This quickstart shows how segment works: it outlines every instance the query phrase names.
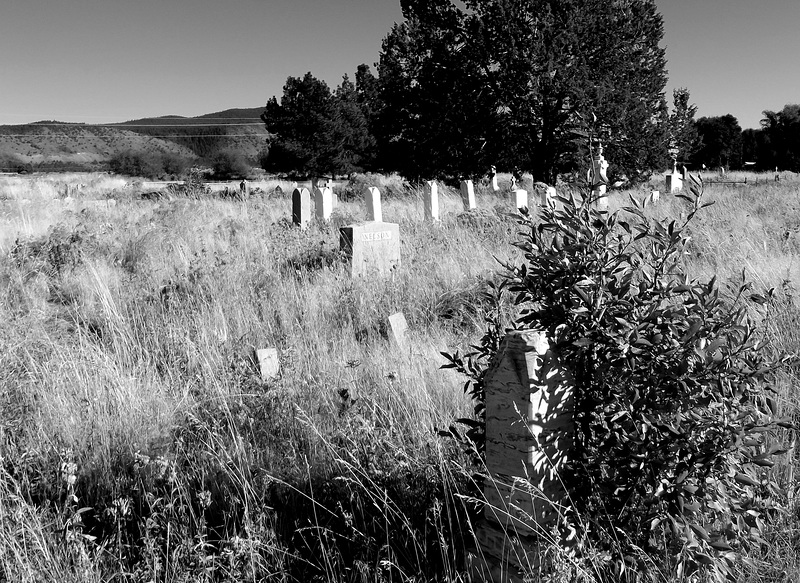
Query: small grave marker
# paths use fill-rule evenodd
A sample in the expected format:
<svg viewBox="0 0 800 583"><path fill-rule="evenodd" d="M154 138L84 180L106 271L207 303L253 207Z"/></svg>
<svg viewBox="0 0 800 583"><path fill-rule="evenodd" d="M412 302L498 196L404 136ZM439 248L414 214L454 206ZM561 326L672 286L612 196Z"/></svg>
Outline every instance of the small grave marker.
<svg viewBox="0 0 800 583"><path fill-rule="evenodd" d="M681 176L677 169L677 163L674 161L672 171L665 176L665 191L670 194L682 191L683 187L683 181Z"/></svg>
<svg viewBox="0 0 800 583"><path fill-rule="evenodd" d="M608 206L607 187L608 179L606 174L609 164L604 158L602 144L599 144L597 154L593 155L592 166L589 171L588 176L592 189L592 199L596 207L600 210L607 210Z"/></svg>
<svg viewBox="0 0 800 583"><path fill-rule="evenodd" d="M382 222L382 213L380 192L378 188L374 187L369 187L366 194L367 220L370 221Z"/></svg>
<svg viewBox="0 0 800 583"><path fill-rule="evenodd" d="M295 188L292 195L292 220L294 224L304 228L311 219L311 196L307 188L301 188L303 189Z"/></svg>
<svg viewBox="0 0 800 583"><path fill-rule="evenodd" d="M650 200L652 203L656 203L659 201L660 197L660 192L657 190L652 190L650 196Z"/></svg>
<svg viewBox="0 0 800 583"><path fill-rule="evenodd" d="M423 205L424 203L424 214L425 220L429 221L438 222L440 218L439 198L438 191L438 184L434 181L425 181Z"/></svg>
<svg viewBox="0 0 800 583"><path fill-rule="evenodd" d="M498 192L500 190L497 179L497 174L496 167L492 165L490 172L491 183L492 189L494 192Z"/></svg>
<svg viewBox="0 0 800 583"><path fill-rule="evenodd" d="M323 221L328 221L331 216L333 208L333 197L332 190L327 187L314 189L315 212L318 220Z"/></svg>
<svg viewBox="0 0 800 583"><path fill-rule="evenodd" d="M401 262L399 225L394 223L387 223L374 221L356 225L351 225L340 229L340 249L349 259L351 276L358 276L375 274L382 275L387 275L393 270L399 268Z"/></svg>
<svg viewBox="0 0 800 583"><path fill-rule="evenodd" d="M410 346L406 333L408 329L408 324L402 311L389 316L388 320L389 326L390 339L399 349L405 353L408 353Z"/></svg>
<svg viewBox="0 0 800 583"><path fill-rule="evenodd" d="M472 210L478 207L477 206L475 201L474 186L472 180L462 180L460 186L460 191L464 208L464 210Z"/></svg>
<svg viewBox="0 0 800 583"><path fill-rule="evenodd" d="M523 189L518 189L514 191L516 206L517 210L528 209L528 192Z"/></svg>
<svg viewBox="0 0 800 583"><path fill-rule="evenodd" d="M262 380L267 381L271 380L277 377L280 371L280 365L278 351L275 347L256 350L256 355Z"/></svg>

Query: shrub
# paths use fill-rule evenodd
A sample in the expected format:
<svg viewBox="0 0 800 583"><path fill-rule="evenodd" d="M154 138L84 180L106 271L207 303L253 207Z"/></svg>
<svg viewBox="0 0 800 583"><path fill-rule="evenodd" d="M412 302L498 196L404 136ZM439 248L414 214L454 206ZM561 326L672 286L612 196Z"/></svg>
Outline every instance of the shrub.
<svg viewBox="0 0 800 583"><path fill-rule="evenodd" d="M238 179L247 177L251 170L250 166L241 153L233 150L224 150L217 153L212 160L212 168L215 179L222 180Z"/></svg>
<svg viewBox="0 0 800 583"><path fill-rule="evenodd" d="M706 283L690 279L681 264L692 218L703 207L701 183L694 179L684 198L692 205L685 221L666 224L646 218L640 202L610 214L593 209L588 201L559 198L558 208L544 208L538 225L521 218L527 227L517 245L524 252L525 263L518 267L507 265L507 278L497 291L512 294L520 310L511 327L544 330L574 379L575 435L568 475L562 476L571 495L571 513L564 517L566 531L578 531L579 549L591 550L598 568L617 580L640 580L656 560L663 559L658 568L674 571L678 579L702 573L717 581L732 579L736 552L760 540L765 512L779 507L777 483L766 470L774 464L771 458L785 450L770 437L788 422L777 420L770 381L784 359L769 359L763 350L765 342L748 315L748 303L765 304L771 295L754 294L744 278L724 294L714 278ZM489 319L486 334L474 354L451 357L451 365L472 377L467 389L476 400L476 420L468 421L467 439L482 453L485 427L483 382L487 362L497 350L503 327L499 317Z"/></svg>

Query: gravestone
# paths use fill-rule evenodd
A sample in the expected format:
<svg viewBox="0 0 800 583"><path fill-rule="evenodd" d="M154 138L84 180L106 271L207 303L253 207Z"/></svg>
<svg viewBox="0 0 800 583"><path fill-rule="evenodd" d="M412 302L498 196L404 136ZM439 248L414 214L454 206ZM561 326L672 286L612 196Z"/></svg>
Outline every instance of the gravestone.
<svg viewBox="0 0 800 583"><path fill-rule="evenodd" d="M557 197L557 192L554 186L548 186L544 193L544 197L542 201L542 205L549 205L555 201Z"/></svg>
<svg viewBox="0 0 800 583"><path fill-rule="evenodd" d="M314 199L316 216L319 221L328 221L331 216L333 208L333 196L332 191L329 187L314 188Z"/></svg>
<svg viewBox="0 0 800 583"><path fill-rule="evenodd" d="M607 187L608 179L606 174L609 164L604 158L602 144L599 144L597 153L593 157L592 164L587 177L592 188L592 198L594 206L600 210L607 210L608 206Z"/></svg>
<svg viewBox="0 0 800 583"><path fill-rule="evenodd" d="M564 482L570 449L574 438L574 403L571 377L551 348L545 332L531 330L509 332L504 338L488 369L484 380L486 412L486 467L492 479L484 481L484 494L488 503L484 509L483 522L477 527L477 538L484 556L488 561L492 581L522 580L513 575L538 558L537 537L547 538L562 513L566 512L570 504L568 486Z"/></svg>
<svg viewBox="0 0 800 583"><path fill-rule="evenodd" d="M463 204L465 210L472 210L477 208L475 200L474 188L472 180L462 180L460 186L460 191Z"/></svg>
<svg viewBox="0 0 800 583"><path fill-rule="evenodd" d="M660 197L660 192L657 190L652 190L650 196L650 200L652 203L656 203L659 201Z"/></svg>
<svg viewBox="0 0 800 583"><path fill-rule="evenodd" d="M492 165L490 172L491 183L492 189L494 192L498 192L500 189L497 180L497 176L496 167Z"/></svg>
<svg viewBox="0 0 800 583"><path fill-rule="evenodd" d="M373 274L386 275L399 268L401 261L399 228L398 224L373 221L363 224L351 225L340 229L340 249L349 260L349 269L351 276L368 276Z"/></svg>
<svg viewBox="0 0 800 583"><path fill-rule="evenodd" d="M683 187L683 181L681 176L677 169L677 164L674 162L672 172L666 174L665 181L665 191L670 194L682 191Z"/></svg>
<svg viewBox="0 0 800 583"><path fill-rule="evenodd" d="M426 221L438 222L440 218L438 187L437 183L434 181L426 181L424 188L424 196L423 200L424 210L424 217Z"/></svg>
<svg viewBox="0 0 800 583"><path fill-rule="evenodd" d="M684 164L681 168L680 172L682 181L684 181L685 182L688 178L688 170L687 168Z"/></svg>
<svg viewBox="0 0 800 583"><path fill-rule="evenodd" d="M406 333L408 329L408 325L404 315L401 311L388 317L390 341L394 343L396 347L406 354L408 353L410 347Z"/></svg>
<svg viewBox="0 0 800 583"><path fill-rule="evenodd" d="M256 350L256 355L262 380L266 381L271 380L277 377L280 371L280 365L278 351L275 347Z"/></svg>
<svg viewBox="0 0 800 583"><path fill-rule="evenodd" d="M307 188L301 188L303 189L295 188L292 195L292 220L294 224L304 228L311 219L312 214L311 203L311 196Z"/></svg>
<svg viewBox="0 0 800 583"><path fill-rule="evenodd" d="M250 192L249 182L245 179L244 179L240 182L239 187L240 195L243 196L249 196Z"/></svg>
<svg viewBox="0 0 800 583"><path fill-rule="evenodd" d="M382 214L381 199L379 189L375 187L368 187L366 195L367 220L370 221L382 222Z"/></svg>
<svg viewBox="0 0 800 583"><path fill-rule="evenodd" d="M515 207L517 210L528 209L528 192L523 189L518 189L514 191L515 201Z"/></svg>

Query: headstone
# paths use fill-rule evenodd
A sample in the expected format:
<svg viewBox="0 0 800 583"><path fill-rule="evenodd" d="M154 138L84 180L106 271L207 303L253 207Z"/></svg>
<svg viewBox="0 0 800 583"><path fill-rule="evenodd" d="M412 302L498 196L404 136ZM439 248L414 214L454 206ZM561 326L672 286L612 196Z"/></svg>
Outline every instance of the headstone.
<svg viewBox="0 0 800 583"><path fill-rule="evenodd" d="M677 169L677 162L673 161L673 170L665 176L665 191L671 194L675 192L680 192L683 188L683 180L680 174Z"/></svg>
<svg viewBox="0 0 800 583"><path fill-rule="evenodd" d="M518 210L527 209L528 207L528 192L523 189L518 189L514 191L516 207Z"/></svg>
<svg viewBox="0 0 800 583"><path fill-rule="evenodd" d="M680 172L681 177L682 181L686 181L688 178L688 170L686 166L682 165Z"/></svg>
<svg viewBox="0 0 800 583"><path fill-rule="evenodd" d="M249 185L246 179L243 179L240 184L239 186L240 194L243 196L249 196L250 192L249 189Z"/></svg>
<svg viewBox="0 0 800 583"><path fill-rule="evenodd" d="M293 224L298 225L303 229L311 219L312 214L311 203L311 196L307 188L303 188L301 189L295 188L292 195L292 218Z"/></svg>
<svg viewBox="0 0 800 583"><path fill-rule="evenodd" d="M257 349L256 354L262 380L266 381L271 380L277 377L280 371L280 365L278 351L276 348Z"/></svg>
<svg viewBox="0 0 800 583"><path fill-rule="evenodd" d="M589 181L592 188L592 199L596 208L600 210L607 210L608 206L607 188L608 180L606 172L609 165L603 155L603 149L602 144L599 144L597 153L593 156L592 165L588 174Z"/></svg>
<svg viewBox="0 0 800 583"><path fill-rule="evenodd" d="M460 191L464 208L464 210L472 210L477 208L475 200L474 188L472 180L462 180L460 186Z"/></svg>
<svg viewBox="0 0 800 583"><path fill-rule="evenodd" d="M498 192L500 190L499 187L497 180L497 176L496 167L492 165L490 172L490 174L492 189L494 192Z"/></svg>
<svg viewBox="0 0 800 583"><path fill-rule="evenodd" d="M656 203L659 201L660 197L660 192L657 190L652 190L650 196L650 200L652 203Z"/></svg>
<svg viewBox="0 0 800 583"><path fill-rule="evenodd" d="M541 202L542 206L548 206L557 198L557 192L554 186L548 186L543 193Z"/></svg>
<svg viewBox="0 0 800 583"><path fill-rule="evenodd" d="M406 334L408 327L404 314L401 311L388 317L390 339L399 349L405 353L409 353L409 343Z"/></svg>
<svg viewBox="0 0 800 583"><path fill-rule="evenodd" d="M426 181L424 188L424 197L423 201L424 209L424 217L426 221L438 222L440 218L438 187L437 183L434 181Z"/></svg>
<svg viewBox="0 0 800 583"><path fill-rule="evenodd" d="M340 250L348 257L350 274L354 277L373 274L386 275L395 269L399 268L401 263L399 225L392 223L376 222L352 225L340 229Z"/></svg>
<svg viewBox="0 0 800 583"><path fill-rule="evenodd" d="M375 187L369 187L366 194L367 220L370 221L382 222L382 216L381 199L379 189Z"/></svg>
<svg viewBox="0 0 800 583"><path fill-rule="evenodd" d="M535 547L535 539L525 537L547 536L569 506L569 485L562 481L567 474L568 455L574 438L574 401L571 377L551 348L546 333L532 330L510 332L505 336L485 375L486 433L486 467L492 479L484 482L484 494L488 503L484 509L484 521L478 529L477 537L484 555L490 561L492 574L503 572L513 574L526 564L526 550L535 558L538 550L524 545ZM522 548L513 549L512 538L523 541Z"/></svg>
<svg viewBox="0 0 800 583"><path fill-rule="evenodd" d="M331 216L333 208L333 196L331 188L323 187L325 188L314 188L314 199L316 216L319 221L328 221Z"/></svg>

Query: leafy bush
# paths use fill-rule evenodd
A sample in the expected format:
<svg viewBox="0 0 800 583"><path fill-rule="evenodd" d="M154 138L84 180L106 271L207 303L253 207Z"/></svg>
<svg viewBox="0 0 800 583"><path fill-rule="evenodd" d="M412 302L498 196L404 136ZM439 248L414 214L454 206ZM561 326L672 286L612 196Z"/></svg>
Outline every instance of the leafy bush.
<svg viewBox="0 0 800 583"><path fill-rule="evenodd" d="M213 157L212 164L213 172L215 179L222 180L245 178L250 174L251 170L250 166L241 153L233 150L224 150L219 152Z"/></svg>
<svg viewBox="0 0 800 583"><path fill-rule="evenodd" d="M571 513L563 518L565 529L578 532L579 549L588 550L614 580L640 580L660 558L659 568L674 571L678 579L701 573L717 581L732 579L737 552L760 540L765 512L779 508L779 486L768 472L773 456L785 451L771 437L788 422L778 420L769 382L784 360L765 356L765 342L748 315L748 303L767 304L770 295L753 294L744 278L724 294L714 278L706 283L690 279L681 264L693 216L703 207L701 183L694 179L684 198L692 205L684 222L664 224L647 218L640 202L610 214L593 209L588 201L560 198L557 208L544 208L538 225L521 218L528 227L517 244L524 253L525 263L518 267L507 265L507 279L497 291L513 294L520 310L513 322L513 329L542 329L574 378L575 436L568 473L563 478L572 498ZM496 353L502 334L501 317L489 318L487 332L474 354L451 357L451 365L472 378L467 389L476 401L476 419L468 423L467 439L482 453L485 427L483 382L488 360Z"/></svg>
<svg viewBox="0 0 800 583"><path fill-rule="evenodd" d="M117 174L155 179L175 178L185 171L189 163L185 158L173 153L151 153L132 150L126 150L115 154L109 161L109 167L111 171Z"/></svg>

